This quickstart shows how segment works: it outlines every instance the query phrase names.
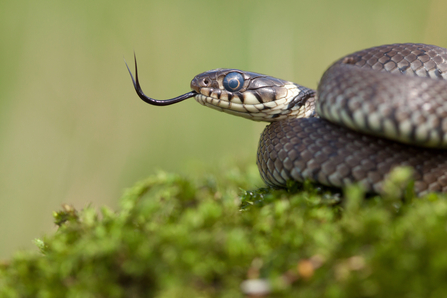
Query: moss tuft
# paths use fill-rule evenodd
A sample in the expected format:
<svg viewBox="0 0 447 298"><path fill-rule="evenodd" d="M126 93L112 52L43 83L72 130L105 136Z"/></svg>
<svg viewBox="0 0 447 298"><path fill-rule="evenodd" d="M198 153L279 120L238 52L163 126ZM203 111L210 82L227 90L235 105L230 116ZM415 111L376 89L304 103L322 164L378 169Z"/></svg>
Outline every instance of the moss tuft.
<svg viewBox="0 0 447 298"><path fill-rule="evenodd" d="M403 195L392 182L384 198L376 197L365 199L360 187L350 187L342 194L307 183L301 186L291 185L289 190L260 189L255 191L241 190L243 186L250 185L250 175L235 168L228 177L220 179L209 177L194 180L174 174L160 173L141 182L126 191L116 212L104 207L99 212L90 206L78 211L67 205L54 214L58 232L35 241L42 254L19 252L8 262L0 265L0 297L245 297L240 287L246 291L262 290L270 297L446 297L447 255L444 250L447 245L447 205L446 196L431 194L423 198L415 199L407 192ZM406 179L405 173L398 173L398 178Z"/></svg>

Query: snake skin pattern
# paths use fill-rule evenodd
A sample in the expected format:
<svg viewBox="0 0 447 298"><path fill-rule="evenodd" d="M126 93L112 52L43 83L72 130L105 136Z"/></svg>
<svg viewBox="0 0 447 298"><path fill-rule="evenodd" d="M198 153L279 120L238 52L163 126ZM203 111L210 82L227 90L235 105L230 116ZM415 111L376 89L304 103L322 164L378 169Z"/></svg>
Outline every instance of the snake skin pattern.
<svg viewBox="0 0 447 298"><path fill-rule="evenodd" d="M268 184L274 186L285 187L287 180L293 180L302 182L308 179L326 185L340 188L355 182L362 184L366 191L380 193L382 183L387 174L396 166L409 166L414 167L415 192L420 195L430 192L447 192L447 154L445 150L429 149L406 145L381 138L364 135L339 126L319 118L299 118L273 122L267 126L260 138L257 156L257 163L263 180Z"/></svg>
<svg viewBox="0 0 447 298"><path fill-rule="evenodd" d="M275 122L266 127L259 142L257 162L262 177L267 184L277 186L285 186L287 180L303 181L307 179L329 186L342 187L354 182L362 184L368 192L380 193L382 184L388 173L397 166L411 166L414 170L415 192L421 196L429 192L447 192L447 150L417 147L359 133L352 130L388 138L396 138L402 142L442 148L447 147L447 82L442 79L447 79L447 50L439 47L417 44L399 44L382 46L358 52L341 59L326 71L318 87L317 111L321 118L291 119ZM339 125L320 119L325 118ZM354 65L358 67L344 67L344 65Z"/></svg>

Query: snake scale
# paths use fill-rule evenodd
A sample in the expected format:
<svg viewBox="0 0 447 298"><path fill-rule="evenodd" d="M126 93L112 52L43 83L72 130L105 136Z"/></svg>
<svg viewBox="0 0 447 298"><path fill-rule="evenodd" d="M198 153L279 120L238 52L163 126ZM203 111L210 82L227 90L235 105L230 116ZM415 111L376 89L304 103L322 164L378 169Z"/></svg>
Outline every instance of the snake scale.
<svg viewBox="0 0 447 298"><path fill-rule="evenodd" d="M308 179L324 185L341 188L352 183L360 183L368 192L380 193L384 179L396 166L409 166L414 169L413 174L415 192L420 196L430 192L447 192L447 49L431 45L407 43L378 46L353 53L340 59L327 69L320 81L316 91L291 82L256 73L232 69L215 69L197 75L191 82L191 92L169 100L156 100L145 95L140 87L135 59L135 80L128 68L136 91L140 98L152 105L168 105L193 97L201 104L217 110L254 120L271 122L262 133L257 151L257 164L263 180L270 186L285 187L288 180L303 182Z"/></svg>

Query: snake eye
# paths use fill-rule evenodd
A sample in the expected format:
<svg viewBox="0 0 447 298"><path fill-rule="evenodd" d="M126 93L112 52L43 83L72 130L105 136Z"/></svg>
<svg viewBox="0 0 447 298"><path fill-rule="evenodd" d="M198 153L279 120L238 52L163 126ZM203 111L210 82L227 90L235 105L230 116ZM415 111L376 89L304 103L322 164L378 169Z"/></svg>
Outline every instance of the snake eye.
<svg viewBox="0 0 447 298"><path fill-rule="evenodd" d="M244 79L242 75L240 73L236 72L231 72L226 75L223 81L223 87L228 91L233 92L238 91L243 88L244 83Z"/></svg>

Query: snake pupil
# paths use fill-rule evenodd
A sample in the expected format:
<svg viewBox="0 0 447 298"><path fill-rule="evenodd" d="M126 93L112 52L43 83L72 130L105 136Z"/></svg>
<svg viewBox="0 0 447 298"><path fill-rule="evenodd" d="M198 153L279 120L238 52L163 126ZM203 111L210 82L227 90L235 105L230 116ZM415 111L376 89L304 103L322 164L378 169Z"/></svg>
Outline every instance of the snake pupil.
<svg viewBox="0 0 447 298"><path fill-rule="evenodd" d="M236 72L231 72L226 75L223 81L223 84L224 88L228 91L233 92L241 90L244 84L244 79L242 75L240 73Z"/></svg>

